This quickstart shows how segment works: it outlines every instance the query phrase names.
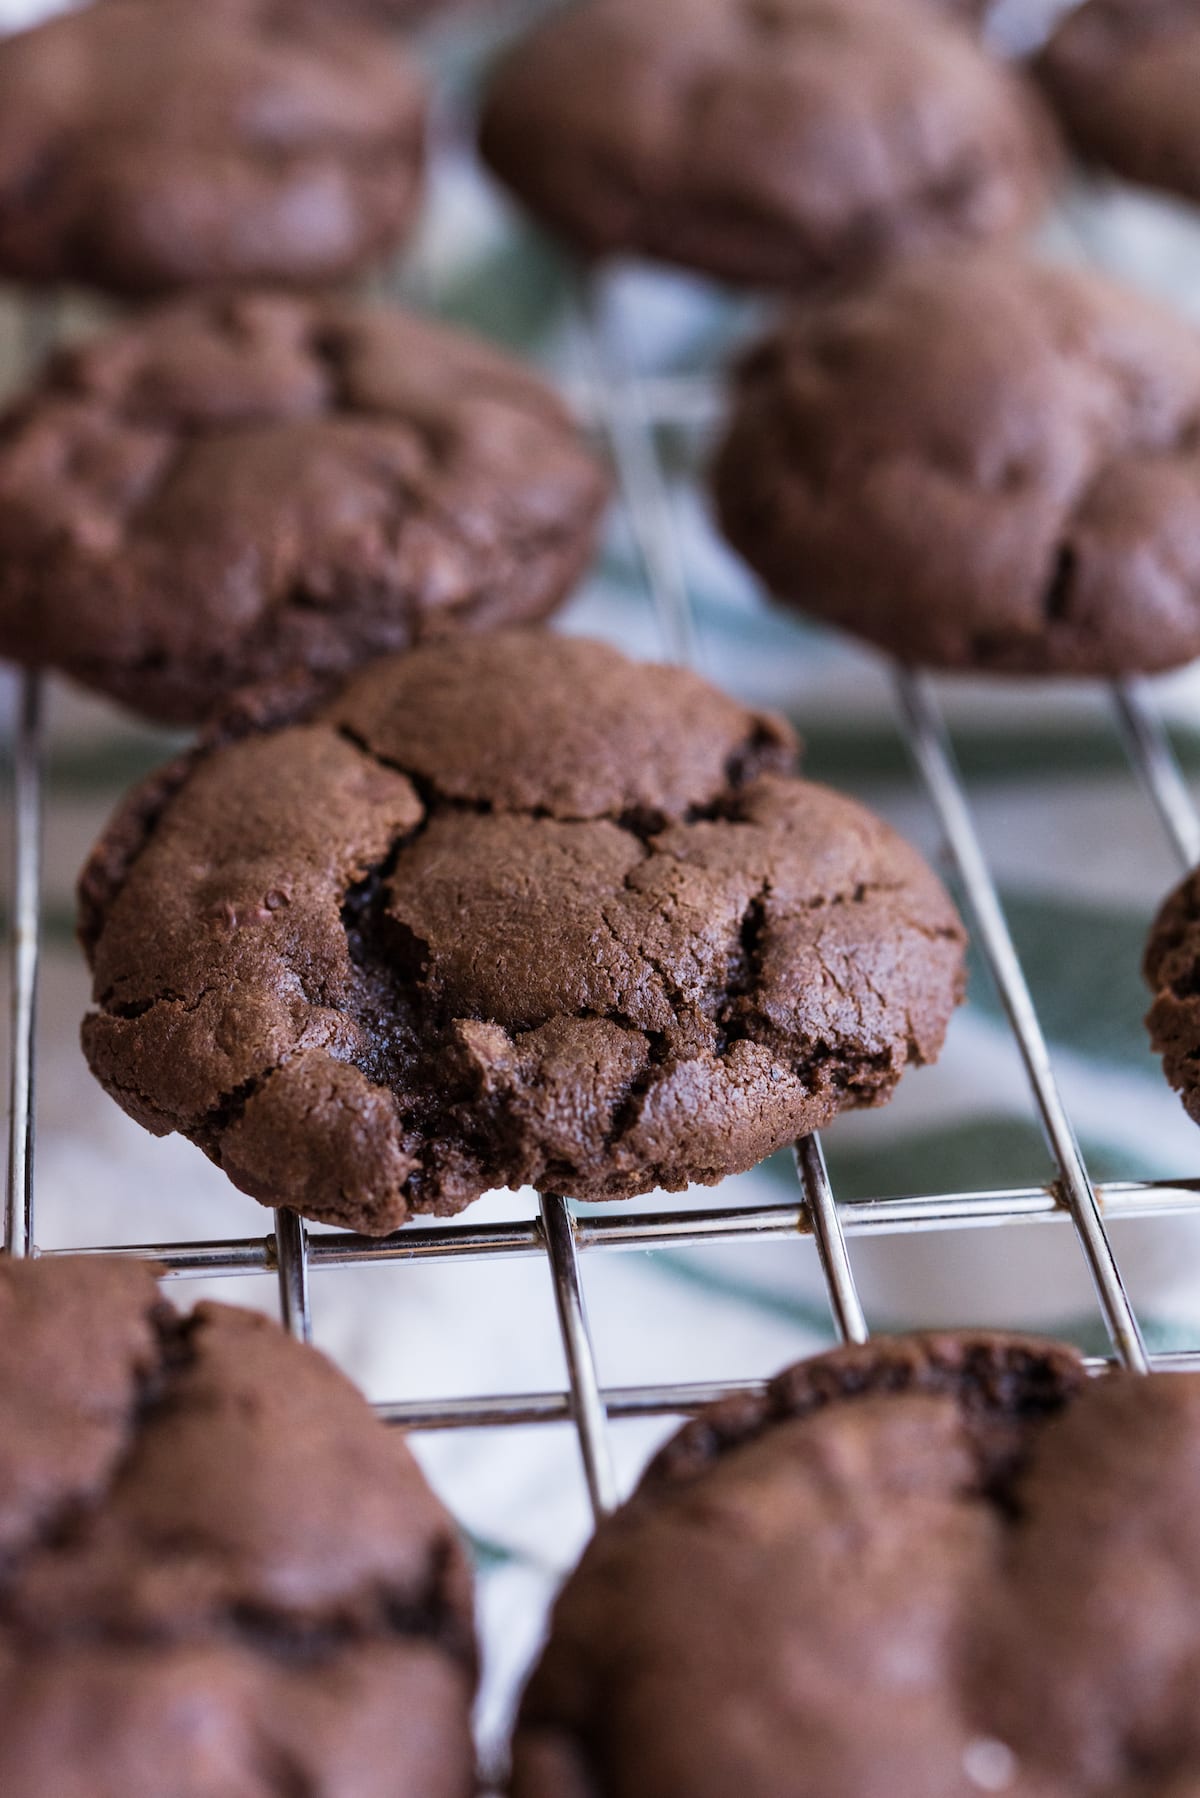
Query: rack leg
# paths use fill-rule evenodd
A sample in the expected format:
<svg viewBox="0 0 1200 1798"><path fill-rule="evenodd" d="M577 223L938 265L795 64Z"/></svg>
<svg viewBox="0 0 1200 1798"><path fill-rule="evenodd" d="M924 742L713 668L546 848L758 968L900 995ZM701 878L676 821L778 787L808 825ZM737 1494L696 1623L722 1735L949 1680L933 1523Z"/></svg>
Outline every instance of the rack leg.
<svg viewBox="0 0 1200 1798"><path fill-rule="evenodd" d="M1200 862L1200 815L1160 717L1147 701L1143 682L1131 680L1114 684L1113 693L1119 726L1132 764L1159 815L1173 849L1185 873Z"/></svg>
<svg viewBox="0 0 1200 1798"><path fill-rule="evenodd" d="M1122 1279L1094 1189L1057 1084L1043 1032L971 815L943 720L924 676L901 668L896 675L897 699L907 726L910 747L924 779L969 902L980 942L1022 1058L1045 1136L1059 1171L1059 1193L1071 1216L1092 1275L1100 1306L1118 1357L1130 1371L1148 1372L1149 1362L1141 1332Z"/></svg>
<svg viewBox="0 0 1200 1798"><path fill-rule="evenodd" d="M40 948L40 895L42 852L42 678L35 672L26 672L21 678L13 763L13 915L11 921L11 1045L9 1131L3 1246L9 1254L22 1258L35 1252L34 1213L35 1093L37 998Z"/></svg>
<svg viewBox="0 0 1200 1798"><path fill-rule="evenodd" d="M615 320L603 276L584 273L578 283L583 346L597 412L604 427L666 652L672 660L686 667L698 667L698 645L670 491L656 447L653 424L644 389Z"/></svg>
<svg viewBox="0 0 1200 1798"><path fill-rule="evenodd" d="M841 1342L860 1344L868 1341L869 1331L856 1287L841 1221L828 1176L824 1155L816 1134L800 1140L794 1147L796 1170L804 1193L805 1205L812 1228L825 1281L836 1331Z"/></svg>
<svg viewBox="0 0 1200 1798"><path fill-rule="evenodd" d="M275 1213L275 1245L278 1274L281 1321L291 1335L302 1342L310 1343L312 1338L311 1317L309 1301L309 1277L306 1234L302 1220L295 1212L288 1209L277 1209Z"/></svg>
<svg viewBox="0 0 1200 1798"><path fill-rule="evenodd" d="M569 1378L572 1406L593 1513L598 1521L615 1507L618 1498L607 1433L607 1414L599 1386L593 1347L584 1304L573 1224L566 1202L560 1195L539 1195L542 1225L551 1267L557 1311Z"/></svg>

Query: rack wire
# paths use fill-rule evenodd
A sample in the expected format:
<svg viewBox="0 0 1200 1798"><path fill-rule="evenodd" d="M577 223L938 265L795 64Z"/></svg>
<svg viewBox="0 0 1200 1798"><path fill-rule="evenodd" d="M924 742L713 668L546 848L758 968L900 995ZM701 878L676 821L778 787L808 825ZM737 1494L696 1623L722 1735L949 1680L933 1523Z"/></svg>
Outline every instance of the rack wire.
<svg viewBox="0 0 1200 1798"><path fill-rule="evenodd" d="M292 1211L277 1211L271 1233L246 1238L38 1250L35 1207L36 1049L43 795L42 677L24 674L13 726L13 869L9 952L12 978L9 1133L3 1245L10 1254L104 1253L156 1260L168 1279L231 1274L275 1276L282 1322L296 1337L308 1341L322 1273L331 1268L514 1255L543 1257L553 1292L568 1374L562 1390L381 1403L376 1410L388 1422L423 1430L570 1422L577 1435L592 1511L601 1517L618 1499L607 1430L612 1419L690 1414L718 1397L761 1390L761 1383L739 1379L602 1388L585 1299L585 1267L594 1256L635 1249L741 1243L809 1234L815 1241L836 1337L865 1342L869 1330L855 1280L850 1242L864 1236L1058 1221L1073 1229L1093 1281L1115 1359L1130 1369L1200 1367L1200 1351L1149 1356L1108 1230L1109 1221L1200 1211L1200 1179L1093 1183L1064 1103L1044 1034L983 849L934 684L919 670L896 667L892 677L900 725L960 884L971 924L1003 1006L1057 1172L1048 1186L838 1201L816 1136L795 1145L797 1196L792 1203L747 1207L716 1201L705 1208L578 1216L562 1194L541 1194L537 1215L521 1222L408 1226L381 1240L345 1232L311 1233ZM717 410L717 385L692 377L645 377L637 370L616 319L607 275L580 279L578 317L586 378L571 389L580 409L607 442L665 651L679 662L695 659L695 629L669 483L659 452L659 427L703 426ZM1132 680L1111 688L1111 706L1131 764L1184 870L1200 859L1200 816L1148 687ZM53 330L43 311L29 325L31 353Z"/></svg>

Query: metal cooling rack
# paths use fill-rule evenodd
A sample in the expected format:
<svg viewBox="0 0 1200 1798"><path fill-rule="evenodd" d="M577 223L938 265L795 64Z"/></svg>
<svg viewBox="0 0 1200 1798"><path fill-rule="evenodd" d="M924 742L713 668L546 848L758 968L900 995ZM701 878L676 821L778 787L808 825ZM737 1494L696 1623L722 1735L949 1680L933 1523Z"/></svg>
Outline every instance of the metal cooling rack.
<svg viewBox="0 0 1200 1798"><path fill-rule="evenodd" d="M559 1193L540 1195L537 1215L514 1223L413 1225L383 1239L308 1229L291 1211L276 1211L273 1231L262 1236L82 1249L155 1260L168 1278L239 1273L277 1278L282 1322L299 1339L309 1340L322 1272L332 1267L508 1255L542 1256L553 1288L569 1380L563 1390L380 1404L383 1418L419 1430L568 1422L575 1425L593 1511L599 1517L617 1500L607 1429L611 1419L688 1414L720 1396L762 1389L760 1382L740 1380L601 1388L585 1301L583 1268L592 1257L621 1250L723 1244L810 1235L816 1243L836 1335L843 1341L866 1341L868 1325L857 1291L850 1242L859 1236L1057 1221L1073 1229L1090 1272L1115 1359L1129 1368L1200 1366L1200 1351L1149 1357L1107 1226L1109 1221L1200 1210L1200 1180L1093 1182L1062 1098L1049 1050L984 852L935 688L921 671L896 667L891 675L902 732L959 881L970 925L1003 1005L1057 1172L1049 1186L838 1201L816 1136L797 1142L795 1202L749 1208L715 1201L705 1208L579 1216ZM716 376L646 375L635 366L616 319L608 275L580 277L577 310L583 379L569 388L580 415L606 440L665 653L684 664L695 659L694 623L671 492L659 451L658 428L701 430L720 415L720 385ZM41 889L43 778L42 680L26 674L11 730L14 827L9 951L12 971L9 1143L3 1247L15 1256L36 1255L35 1168L36 1125L35 1054ZM1200 860L1200 816L1147 687L1130 681L1111 688L1110 701L1131 764L1185 871ZM23 359L34 365L58 333L53 304L27 308ZM426 298L420 265L399 274L390 291Z"/></svg>
<svg viewBox="0 0 1200 1798"><path fill-rule="evenodd" d="M1200 1210L1200 1180L1093 1183L1062 1098L1044 1035L984 852L935 688L921 671L895 666L891 676L903 734L957 875L973 931L1004 1008L1058 1175L1049 1186L837 1201L816 1136L795 1144L796 1201L750 1208L715 1202L706 1208L579 1217L559 1193L540 1195L537 1216L518 1222L407 1227L384 1239L310 1231L292 1211L276 1211L273 1232L255 1237L88 1248L84 1251L154 1259L170 1278L240 1273L276 1276L283 1323L300 1339L308 1340L322 1272L332 1267L506 1255L542 1255L553 1290L569 1379L563 1390L380 1404L385 1420L421 1431L570 1421L576 1431L593 1512L602 1516L618 1499L607 1433L610 1419L685 1414L729 1393L761 1390L761 1382L741 1380L601 1388L585 1300L583 1267L594 1255L637 1249L813 1236L837 1337L865 1342L869 1331L856 1286L850 1243L857 1236L1060 1220L1072 1226L1090 1272L1116 1360L1129 1368L1200 1366L1200 1351L1149 1357L1107 1226L1107 1221ZM665 650L680 662L694 657L693 619L668 481L658 451L657 426L712 417L717 399L716 383L639 374L617 326L605 276L581 280L578 317L588 373L575 401L608 444ZM12 1017L9 1142L3 1247L15 1256L36 1255L35 1166L36 1124L35 1063L43 795L42 681L26 673L13 726L14 829L11 919ZM1113 686L1110 699L1129 760L1184 870L1200 859L1200 817L1149 691L1138 681ZM29 350L43 348L52 324L40 310L29 321Z"/></svg>

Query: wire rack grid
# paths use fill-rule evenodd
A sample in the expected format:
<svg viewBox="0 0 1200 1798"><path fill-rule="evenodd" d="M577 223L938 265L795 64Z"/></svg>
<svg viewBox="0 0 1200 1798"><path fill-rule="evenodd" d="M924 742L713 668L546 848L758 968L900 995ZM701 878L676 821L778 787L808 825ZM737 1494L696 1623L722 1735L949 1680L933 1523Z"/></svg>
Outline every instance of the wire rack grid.
<svg viewBox="0 0 1200 1798"><path fill-rule="evenodd" d="M348 1233L313 1233L289 1210L275 1212L273 1231L261 1237L113 1246L85 1250L154 1259L169 1278L238 1273L276 1276L282 1321L295 1336L308 1341L320 1272L331 1267L507 1255L543 1255L553 1290L569 1382L563 1390L379 1404L384 1419L419 1430L561 1422L574 1424L593 1512L598 1518L618 1500L607 1433L610 1418L684 1415L721 1396L760 1389L746 1380L601 1388L585 1300L582 1266L593 1254L636 1248L740 1242L807 1233L815 1240L836 1335L843 1341L865 1342L868 1331L849 1246L854 1236L1069 1219L1090 1272L1116 1360L1139 1373L1151 1365L1106 1222L1200 1209L1200 1180L1093 1183L1063 1101L1046 1041L978 833L933 682L919 670L896 667L891 674L902 729L966 900L970 921L1004 1008L1058 1175L1047 1187L923 1194L838 1203L815 1135L795 1144L796 1202L751 1208L715 1203L702 1209L577 1217L564 1195L541 1194L536 1217L514 1223L453 1222L372 1239ZM604 273L580 278L578 320L585 375L571 390L584 420L606 439L666 654L684 663L694 659L695 631L668 479L659 454L658 426L711 415L716 388L691 377L645 377L628 354ZM14 839L10 950L12 985L9 1139L3 1246L12 1255L37 1255L35 1196L36 1095L35 1076L43 778L42 680L23 675L12 741ZM1110 699L1130 761L1184 869L1200 860L1200 817L1149 691L1138 681L1113 686ZM54 327L44 307L28 319L29 354L41 352ZM1154 1357L1155 1367L1200 1366L1199 1350Z"/></svg>
<svg viewBox="0 0 1200 1798"><path fill-rule="evenodd" d="M24 674L12 723L13 839L10 906L11 1024L4 1250L15 1256L87 1251L155 1260L168 1279L236 1274L276 1278L283 1324L300 1340L310 1340L322 1272L331 1268L503 1256L542 1256L551 1282L568 1378L562 1389L379 1404L382 1418L417 1431L551 1423L574 1425L593 1513L600 1518L618 1499L608 1435L610 1419L687 1415L720 1396L762 1389L747 1379L602 1387L585 1300L584 1267L595 1256L627 1250L813 1238L837 1338L862 1343L869 1334L849 1246L857 1237L1052 1222L1072 1227L1089 1270L1115 1359L1128 1368L1200 1366L1200 1350L1149 1357L1108 1228L1108 1222L1200 1211L1200 1179L1092 1181L1061 1093L1046 1040L983 848L935 685L921 670L896 666L890 675L901 729L965 901L969 922L1003 1007L1057 1173L1050 1185L838 1201L816 1136L795 1144L796 1200L752 1207L727 1202L671 1211L616 1207L610 1215L578 1215L561 1193L540 1194L536 1214L522 1221L409 1226L384 1239L308 1229L292 1211L276 1211L273 1230L261 1236L39 1250L35 1204L37 990L41 917L44 734L42 678ZM703 431L721 411L720 375L646 372L632 355L614 300L612 273L601 270L578 275L575 306L580 374L567 389L583 423L606 443L664 653L682 664L696 661L696 632L671 483L661 453L661 429ZM1111 687L1109 701L1132 767L1183 869L1200 861L1200 816L1147 685L1133 680ZM23 316L23 360L33 367L59 333L52 301L28 305ZM419 261L387 284L391 293L426 298Z"/></svg>

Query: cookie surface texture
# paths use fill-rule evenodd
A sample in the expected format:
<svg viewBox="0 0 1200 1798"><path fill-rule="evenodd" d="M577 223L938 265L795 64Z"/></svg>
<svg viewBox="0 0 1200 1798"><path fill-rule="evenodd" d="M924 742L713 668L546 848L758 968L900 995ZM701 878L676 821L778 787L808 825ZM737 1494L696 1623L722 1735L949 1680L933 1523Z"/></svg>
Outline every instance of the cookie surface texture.
<svg viewBox="0 0 1200 1798"><path fill-rule="evenodd" d="M1083 157L1133 181L1200 201L1200 113L1195 100L1200 87L1200 11L1192 0L1090 0L1067 15L1037 62L1037 72L1070 141Z"/></svg>
<svg viewBox="0 0 1200 1798"><path fill-rule="evenodd" d="M713 478L723 529L774 595L911 661L942 667L1030 675L1118 676L1179 666L1200 652L1200 333L1159 305L1096 274L993 251L895 269L854 296L801 310L744 360Z"/></svg>
<svg viewBox="0 0 1200 1798"><path fill-rule="evenodd" d="M493 1187L529 1185L597 1201L705 1181L745 1168L849 1106L882 1103L908 1065L935 1058L962 985L962 928L940 884L910 846L859 804L790 774L796 746L783 721L749 712L690 673L631 662L602 645L540 633L502 633L433 645L372 665L302 723L244 737L163 775L132 796L96 849L82 879L82 933L93 964L96 1008L83 1027L91 1068L129 1113L154 1132L183 1131L258 1199L383 1234L415 1211L453 1212Z"/></svg>
<svg viewBox="0 0 1200 1798"><path fill-rule="evenodd" d="M659 1458L630 1503L602 1525L558 1603L545 1655L526 1693L516 1738L514 1798L904 1798L961 1798L998 1790L1017 1798L1139 1797L1187 1792L1200 1766L1193 1679L1200 1641L1194 1594L1200 1566L1193 1515L1200 1496L1200 1379L1190 1374L1088 1376L1071 1348L990 1334L877 1339L794 1367L771 1384L767 1399L738 1399L700 1414Z"/></svg>
<svg viewBox="0 0 1200 1798"><path fill-rule="evenodd" d="M421 190L426 106L424 78L389 35L333 15L322 19L271 0L204 6L185 0L105 0L0 41L0 275L26 282L78 281L132 297L197 286L264 281L309 285L341 280L375 264L401 242L413 221Z"/></svg>
<svg viewBox="0 0 1200 1798"><path fill-rule="evenodd" d="M162 1303L147 1265L88 1256L0 1263L0 1547L3 1557L0 1639L0 1789L19 1798L269 1798L302 1790L349 1798L469 1798L475 1789L470 1724L475 1662L469 1570L452 1525L398 1433L386 1429L335 1367L258 1314L205 1303L183 1318Z"/></svg>
<svg viewBox="0 0 1200 1798"><path fill-rule="evenodd" d="M394 309L260 294L166 305L56 358L37 387L0 419L0 652L27 663L48 663L154 717L173 722L199 721L233 688L299 667L329 676L424 637L539 620L564 598L590 558L607 493L607 476L580 441L560 400L533 371L469 335Z"/></svg>
<svg viewBox="0 0 1200 1798"><path fill-rule="evenodd" d="M914 0L595 0L539 24L500 66L484 106L481 147L491 166L535 214L589 257L631 252L685 265L735 283L799 289L859 272L898 254L1010 234L1042 209L1057 162L1053 133L1034 92L1021 75L984 55L965 27Z"/></svg>
<svg viewBox="0 0 1200 1798"><path fill-rule="evenodd" d="M1144 959L1144 974L1154 997L1146 1020L1153 1050L1162 1058L1164 1072L1193 1120L1200 1124L1200 905L1200 871L1195 870L1174 889L1161 906L1150 933Z"/></svg>

